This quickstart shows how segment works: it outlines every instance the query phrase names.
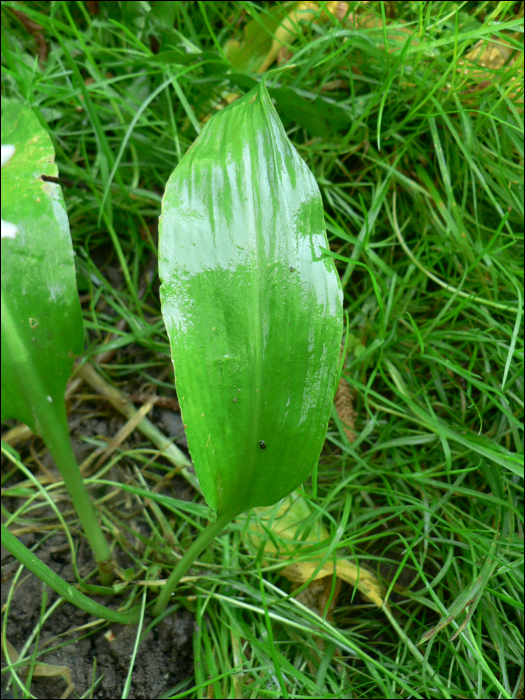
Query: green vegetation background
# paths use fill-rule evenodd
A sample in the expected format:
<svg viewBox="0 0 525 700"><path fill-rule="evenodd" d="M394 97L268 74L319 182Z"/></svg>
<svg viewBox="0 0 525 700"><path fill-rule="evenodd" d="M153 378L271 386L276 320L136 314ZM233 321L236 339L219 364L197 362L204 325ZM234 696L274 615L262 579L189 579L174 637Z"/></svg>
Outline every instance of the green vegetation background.
<svg viewBox="0 0 525 700"><path fill-rule="evenodd" d="M2 100L29 103L52 135L70 219L84 312L88 357L117 347L115 358L97 370L112 384L174 394L170 352L159 308L156 264L158 215L165 182L208 118L257 81L257 70L294 63L269 85L290 138L315 175L324 199L329 240L343 281L349 346L342 374L345 399L335 408L317 474L304 486L315 515L331 532L319 553L360 563L380 577L392 612L389 616L349 586L331 590L332 612L328 620L283 594L292 591L275 558L265 566L241 545L240 527L230 529L207 551L207 575L182 588L177 604L190 606L197 619L195 678L176 697L458 697L473 698L520 697L523 687L523 330L523 4L514 2L278 3L224 2L2 3ZM171 524L181 548L206 521L203 508ZM146 440L132 455L122 446L110 464L148 464L153 452ZM146 465L137 487L153 488L156 476ZM151 562L128 550L143 578ZM121 521L108 503L103 509L106 526ZM170 470L157 453L157 468ZM106 465L94 477L108 478ZM153 514L149 526L159 536ZM363 649L376 663L359 657Z"/></svg>

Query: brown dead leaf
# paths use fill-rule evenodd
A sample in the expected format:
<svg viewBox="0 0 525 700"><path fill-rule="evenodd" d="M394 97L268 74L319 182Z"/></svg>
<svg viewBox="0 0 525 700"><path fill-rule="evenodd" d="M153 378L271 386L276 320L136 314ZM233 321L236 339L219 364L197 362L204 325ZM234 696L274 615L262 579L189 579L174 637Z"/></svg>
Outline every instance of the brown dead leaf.
<svg viewBox="0 0 525 700"><path fill-rule="evenodd" d="M478 41L472 50L465 55L466 60L480 67L486 68L497 69L502 68L513 54L517 55L517 50L513 48L511 44L500 37L493 36L489 42L482 40Z"/></svg>
<svg viewBox="0 0 525 700"><path fill-rule="evenodd" d="M519 52L514 48L510 42L499 36L493 36L490 41L484 40L478 41L472 50L465 55L464 60L459 62L460 70L469 77L470 86L467 92L475 92L489 87L496 80L501 82L501 72L513 69ZM516 89L509 92L509 97L517 106L522 108L523 102L523 70L521 67L509 82L516 84Z"/></svg>
<svg viewBox="0 0 525 700"><path fill-rule="evenodd" d="M99 4L98 0L87 0L86 5L90 16L98 16L100 12L99 8Z"/></svg>
<svg viewBox="0 0 525 700"><path fill-rule="evenodd" d="M22 11L12 8L12 12L34 38L38 48L39 63L42 68L44 66L48 53L48 49L43 27L41 26L29 17Z"/></svg>
<svg viewBox="0 0 525 700"><path fill-rule="evenodd" d="M353 407L353 399L348 382L341 376L338 386L335 399L335 405L336 411L340 419L344 426L344 431L349 442L352 443L356 440L355 427L355 420L357 415Z"/></svg>

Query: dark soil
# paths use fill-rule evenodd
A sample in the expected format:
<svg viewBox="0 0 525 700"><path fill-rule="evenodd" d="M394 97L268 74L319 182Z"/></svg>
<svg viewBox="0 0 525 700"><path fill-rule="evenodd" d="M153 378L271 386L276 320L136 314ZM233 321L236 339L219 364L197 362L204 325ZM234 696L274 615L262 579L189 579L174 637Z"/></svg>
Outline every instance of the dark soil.
<svg viewBox="0 0 525 700"><path fill-rule="evenodd" d="M64 601L50 616L41 628L38 651L50 650L38 657L38 662L69 667L74 688L71 697L108 698L120 698L129 670L130 660L137 634L137 626L124 626L111 623L102 623L94 627L83 627L96 619ZM157 698L162 694L193 675L192 637L194 625L193 618L187 610L180 609L157 625L148 635L139 648L134 666L129 698ZM7 638L18 653L39 622L43 584L39 579L25 570L19 580L8 610ZM76 583L71 566L69 546L64 535L51 536L38 551L38 556L59 575L71 583ZM37 676L31 686L31 692L38 698L60 698L67 687L67 682L60 676L49 678ZM2 547L2 607L3 611L19 563ZM109 607L118 607L118 597L91 597ZM2 676L2 698L15 697L6 687L10 674ZM48 589L47 609L58 596ZM80 571L91 568L92 562L87 565L79 560ZM32 544L33 536L24 538L26 546ZM88 692L95 683L93 695ZM144 628L151 620L145 618ZM3 656L2 669L6 665Z"/></svg>
<svg viewBox="0 0 525 700"><path fill-rule="evenodd" d="M103 621L94 626L89 626L96 618L63 601L42 625L38 642L38 663L69 667L73 688L68 697L121 698L130 667L130 661L137 635L137 626L125 626ZM159 698L181 683L176 693L190 687L194 670L192 640L195 620L189 611L182 607L151 630L137 651L128 698ZM18 580L7 613L7 640L19 654L41 619L43 583L25 568ZM84 403L69 419L73 447L78 461L82 461L94 448L80 439L86 436L114 436L125 421L105 405ZM77 583L72 567L70 548L65 535L58 533L46 539L34 553L64 579L73 584ZM68 687L67 681L59 675L52 677L34 674L30 690L36 698L61 698ZM186 447L180 416L170 414L155 407L149 417L169 436L179 437L181 446ZM20 563L2 546L2 624L7 599ZM17 447L24 461L35 451L41 454L41 464L51 472L57 471L54 462L37 437ZM95 568L88 547L78 533L73 532L80 575L85 576ZM169 495L185 499L193 498L194 492L183 479L176 477L169 485ZM18 689L14 689L9 671L2 676L2 698L22 697ZM100 597L88 594L93 599L110 608L118 608L125 598L116 596ZM42 535L30 532L18 537L29 548L42 539ZM134 564L117 546L115 556L118 565L124 569ZM7 512L14 512L23 501L7 497L2 500ZM144 444L144 438L136 430L128 439L127 445ZM56 601L57 595L47 587L46 611ZM133 522L146 535L150 534L148 526L139 519ZM22 474L14 473L4 487L24 478ZM56 504L62 509L71 510L69 499ZM126 479L115 468L111 474L117 481ZM24 682L28 666L18 671ZM3 473L12 468L2 459ZM53 514L44 505L39 514ZM145 617L143 630L152 620ZM7 664L2 653L2 669ZM99 417L92 418L98 409Z"/></svg>

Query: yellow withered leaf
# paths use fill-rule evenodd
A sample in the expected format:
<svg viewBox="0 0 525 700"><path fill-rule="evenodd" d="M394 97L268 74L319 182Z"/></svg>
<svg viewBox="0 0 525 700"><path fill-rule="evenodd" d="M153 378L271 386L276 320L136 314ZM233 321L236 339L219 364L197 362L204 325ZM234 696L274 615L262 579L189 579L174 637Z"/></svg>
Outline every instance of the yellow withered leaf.
<svg viewBox="0 0 525 700"><path fill-rule="evenodd" d="M283 560L284 567L280 573L291 581L301 584L307 581L312 575L322 559L323 550L315 547L324 541L328 543L330 536L327 528L312 511L304 498L295 491L274 506L254 508L251 514L242 515L238 520L244 520L246 525L243 535L245 544L255 555L263 545L267 563L270 558L273 564L276 557ZM384 601L382 587L375 574L341 556L336 558L336 573L337 577L358 588L362 595L379 607L383 606ZM334 574L334 563L332 559L325 563L315 576L314 581ZM316 548L315 554L305 560L297 561L304 555L306 548ZM296 560L291 564L285 565L290 558Z"/></svg>

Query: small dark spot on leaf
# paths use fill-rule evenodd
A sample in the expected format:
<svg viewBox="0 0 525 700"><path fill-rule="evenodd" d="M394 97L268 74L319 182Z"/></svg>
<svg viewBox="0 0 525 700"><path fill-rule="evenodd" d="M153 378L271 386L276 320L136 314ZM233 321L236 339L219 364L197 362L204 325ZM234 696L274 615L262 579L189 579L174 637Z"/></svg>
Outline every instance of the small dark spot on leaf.
<svg viewBox="0 0 525 700"><path fill-rule="evenodd" d="M261 440L259 443L260 448L262 449L266 449L266 446L265 442Z"/></svg>

